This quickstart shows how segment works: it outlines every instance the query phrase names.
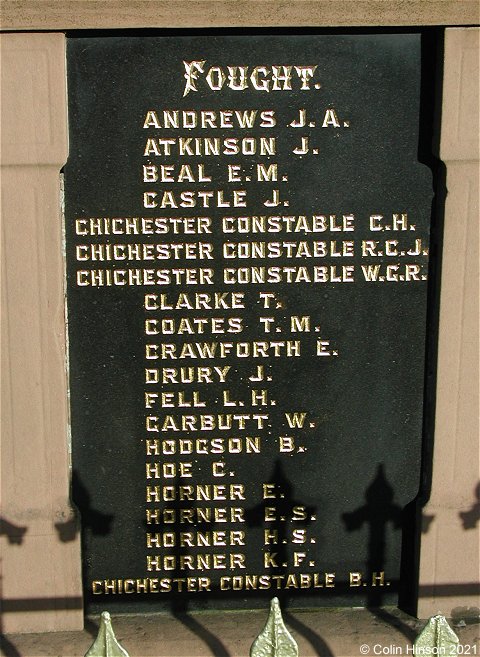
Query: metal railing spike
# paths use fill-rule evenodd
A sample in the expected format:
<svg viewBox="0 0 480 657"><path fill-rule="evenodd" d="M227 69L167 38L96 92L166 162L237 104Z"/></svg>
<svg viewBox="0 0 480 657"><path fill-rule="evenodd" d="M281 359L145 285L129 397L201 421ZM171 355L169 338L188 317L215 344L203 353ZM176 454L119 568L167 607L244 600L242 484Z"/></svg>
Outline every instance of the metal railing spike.
<svg viewBox="0 0 480 657"><path fill-rule="evenodd" d="M298 645L285 626L282 616L278 598L273 598L271 602L269 615L265 626L253 643L250 650L250 657L298 657Z"/></svg>
<svg viewBox="0 0 480 657"><path fill-rule="evenodd" d="M109 613L105 611L101 615L100 625L97 637L85 656L86 657L129 657L129 655L125 649L119 644L115 636L111 623L111 618Z"/></svg>
<svg viewBox="0 0 480 657"><path fill-rule="evenodd" d="M425 655L429 654L446 655L457 655L457 647L459 643L458 637L450 627L445 617L439 614L430 618L427 624L419 635L414 643L414 650L413 655Z"/></svg>

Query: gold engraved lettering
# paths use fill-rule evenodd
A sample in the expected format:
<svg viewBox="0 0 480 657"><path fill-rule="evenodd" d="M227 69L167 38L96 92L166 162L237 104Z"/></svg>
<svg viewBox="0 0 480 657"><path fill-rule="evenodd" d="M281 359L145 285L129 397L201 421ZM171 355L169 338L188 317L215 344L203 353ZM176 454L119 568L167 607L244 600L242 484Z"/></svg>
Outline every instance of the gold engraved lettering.
<svg viewBox="0 0 480 657"><path fill-rule="evenodd" d="M78 270L76 276L77 285L81 287L89 286L94 287L129 286L200 285L213 285L214 269L202 268L143 269L134 269L100 269Z"/></svg>
<svg viewBox="0 0 480 657"><path fill-rule="evenodd" d="M145 335L192 335L208 333L216 334L233 333L239 333L243 331L243 319L239 317L231 317L229 318L183 318L175 319L171 318L165 319L149 319L145 320Z"/></svg>
<svg viewBox="0 0 480 657"><path fill-rule="evenodd" d="M385 586L385 575L384 571L379 571L381 572L373 572L372 575L372 587L379 586L381 587Z"/></svg>
<svg viewBox="0 0 480 657"><path fill-rule="evenodd" d="M154 407L169 408L201 408L206 406L206 402L200 398L200 391L192 391L187 394L185 391L177 391L175 392L163 392L159 394L155 392L145 392L145 408L149 409Z"/></svg>
<svg viewBox="0 0 480 657"><path fill-rule="evenodd" d="M99 261L103 262L112 261L145 261L190 259L213 259L213 245L209 243L194 242L190 243L166 243L156 244L140 243L132 244L116 243L76 245L76 260L81 262L90 261Z"/></svg>
<svg viewBox="0 0 480 657"><path fill-rule="evenodd" d="M209 531L195 531L177 532L147 533L146 538L147 548L156 548L189 547L193 548L198 547L219 547L239 545L245 545L245 532L238 530L229 530L227 531L215 530Z"/></svg>
<svg viewBox="0 0 480 657"><path fill-rule="evenodd" d="M335 573L325 573L325 587L330 588L336 587L335 586Z"/></svg>
<svg viewBox="0 0 480 657"><path fill-rule="evenodd" d="M151 128L190 129L198 127L204 129L233 128L248 129L254 127L256 123L261 127L271 127L275 126L274 110L265 110L259 111L254 109L242 110L219 110L215 111L209 110L175 110L168 109L161 111L149 110L146 114L143 128ZM239 90L236 86L245 88L242 81L245 76L245 67L227 67L231 77L232 89ZM192 76L196 74L194 68L191 72Z"/></svg>
<svg viewBox="0 0 480 657"><path fill-rule="evenodd" d="M241 216L237 217L225 216L222 220L222 229L224 233L256 234L273 233L298 233L302 234L330 232L353 232L355 227L355 217L352 213L338 217L334 215L277 215Z"/></svg>
<svg viewBox="0 0 480 657"><path fill-rule="evenodd" d="M186 577L184 578L152 578L136 579L96 580L92 581L92 592L95 595L108 594L138 594L180 592L187 590L191 592L211 591L211 579L208 577Z"/></svg>
<svg viewBox="0 0 480 657"><path fill-rule="evenodd" d="M192 570L216 570L230 568L245 568L245 555L240 553L200 553L193 555L154 555L156 556L147 555L146 560L147 571Z"/></svg>
<svg viewBox="0 0 480 657"><path fill-rule="evenodd" d="M75 222L76 235L81 236L124 235L132 235L181 234L191 235L211 233L211 217L117 217L113 218L107 217L97 217L93 218L77 218Z"/></svg>
<svg viewBox="0 0 480 657"><path fill-rule="evenodd" d="M279 534L278 530L275 529L271 530L265 529L264 532L264 544L267 545L274 544L278 544L279 538Z"/></svg>
<svg viewBox="0 0 480 657"><path fill-rule="evenodd" d="M212 178L206 173L204 164L190 165L182 165L178 167L171 165L159 164L161 165L143 165L143 182L178 183L211 182Z"/></svg>
<svg viewBox="0 0 480 657"><path fill-rule="evenodd" d="M181 501L214 501L237 500L245 500L245 485L237 483L235 484L207 484L185 485L155 486L147 486L146 491L146 498L147 502L173 501L177 499Z"/></svg>
<svg viewBox="0 0 480 657"><path fill-rule="evenodd" d="M188 137L154 138L150 137L146 139L143 155L147 157L161 157L218 156L225 155L264 156L268 157L276 154L276 137L228 137L224 138L216 137ZM188 201L180 204L181 207L195 207L195 203L192 199L196 193L201 198L202 192L184 192L179 196L183 198L185 194L189 194ZM162 205L159 207L179 207L176 205ZM212 197L214 192L208 192ZM208 207L208 204L202 206Z"/></svg>
<svg viewBox="0 0 480 657"><path fill-rule="evenodd" d="M145 295L144 306L146 310L225 310L230 309L245 308L244 298L245 294L241 292L191 293L183 292L177 295L161 294L149 294Z"/></svg>
<svg viewBox="0 0 480 657"><path fill-rule="evenodd" d="M221 576L219 586L221 591L234 590L263 590L274 589L279 590L293 588L311 589L328 587L330 588L334 587L335 573L300 573L296 574L276 575L271 574L255 575L248 574L229 576Z"/></svg>
<svg viewBox="0 0 480 657"><path fill-rule="evenodd" d="M148 384L181 384L181 385L198 383L209 384L218 382L225 383L227 375L232 366L219 367L199 366L191 367L182 367L178 368L170 367L163 367L159 369L145 369L145 382Z"/></svg>
<svg viewBox="0 0 480 657"><path fill-rule="evenodd" d="M146 439L145 443L146 447L146 454L149 456L159 456L161 455L172 456L176 454L182 455L199 454L239 454L243 453L250 454L259 454L261 451L261 438L258 436L253 437L245 436L246 437L218 438L199 438L195 439L185 438L151 439Z"/></svg>
<svg viewBox="0 0 480 657"><path fill-rule="evenodd" d="M224 283L229 285L236 284L251 284L262 283L275 284L286 283L290 284L303 283L350 283L354 282L355 265L347 265L339 266L335 265L327 266L317 266L309 267L308 266L277 266L267 267L263 266L253 267L225 268L223 271L223 279Z"/></svg>
<svg viewBox="0 0 480 657"><path fill-rule="evenodd" d="M272 90L292 90L292 77L301 90L309 90L312 78L317 68L317 65L288 66L284 65L260 65L252 68L248 66L227 66L226 70L219 66L211 66L206 72L205 68L206 60L195 60L191 62L184 62L185 72L185 83L184 96L198 91L197 84L203 83L203 78L211 90L215 92L220 90L226 85L234 91L242 91L251 87L256 90L268 92ZM296 76L291 74L295 71Z"/></svg>
<svg viewBox="0 0 480 657"><path fill-rule="evenodd" d="M182 478L188 478L192 477L192 462L164 462L158 463L146 463L146 479L173 478L179 477Z"/></svg>
<svg viewBox="0 0 480 657"><path fill-rule="evenodd" d="M147 509L146 514L147 524L173 524L177 523L182 524L215 523L245 523L245 510L240 507L199 507L195 508L163 508Z"/></svg>
<svg viewBox="0 0 480 657"><path fill-rule="evenodd" d="M297 340L282 340L276 341L230 342L186 342L178 345L174 343L146 343L145 356L147 360L206 359L218 358L223 359L231 357L242 358L264 358L299 357L301 353L301 342Z"/></svg>
<svg viewBox="0 0 480 657"><path fill-rule="evenodd" d="M178 416L166 415L161 423L159 416L146 416L146 429L148 432L185 431L193 431L230 430L234 428L242 430L248 429L251 423L257 429L264 429L268 424L269 415L265 414L221 414L215 415L205 414L201 414L197 416L191 415L182 415Z"/></svg>
<svg viewBox="0 0 480 657"><path fill-rule="evenodd" d="M350 240L344 241L315 241L311 242L303 241L263 242L225 242L223 245L223 257L226 259L262 259L267 258L271 259L284 258L290 259L295 258L312 258L316 259L328 257L350 257L354 255L354 242Z"/></svg>

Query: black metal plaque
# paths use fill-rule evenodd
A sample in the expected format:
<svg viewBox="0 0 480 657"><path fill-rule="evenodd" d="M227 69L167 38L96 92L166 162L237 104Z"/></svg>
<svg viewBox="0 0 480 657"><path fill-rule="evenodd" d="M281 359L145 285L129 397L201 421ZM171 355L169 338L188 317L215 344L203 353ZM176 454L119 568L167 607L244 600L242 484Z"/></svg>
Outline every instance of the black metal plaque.
<svg viewBox="0 0 480 657"><path fill-rule="evenodd" d="M431 174L418 160L420 76L419 34L320 35L315 36L121 36L69 39L68 48L70 153L65 172L65 196L73 477L74 498L82 519L85 589L89 610L143 611L262 606L274 595L295 606L358 605L395 602L399 583L403 509L419 492Z"/></svg>

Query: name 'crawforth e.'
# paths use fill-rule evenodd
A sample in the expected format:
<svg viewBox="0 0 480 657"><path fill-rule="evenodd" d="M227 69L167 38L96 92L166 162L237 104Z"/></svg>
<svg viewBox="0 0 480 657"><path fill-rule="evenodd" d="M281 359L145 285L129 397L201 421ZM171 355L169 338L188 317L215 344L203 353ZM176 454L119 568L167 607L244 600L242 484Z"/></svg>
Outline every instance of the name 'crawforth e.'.
<svg viewBox="0 0 480 657"><path fill-rule="evenodd" d="M223 359L229 357L246 358L297 357L301 356L301 340L281 340L277 341L226 342L199 342L178 344L172 343L154 343L146 344L145 356L147 360L170 359L209 359L218 358Z"/></svg>

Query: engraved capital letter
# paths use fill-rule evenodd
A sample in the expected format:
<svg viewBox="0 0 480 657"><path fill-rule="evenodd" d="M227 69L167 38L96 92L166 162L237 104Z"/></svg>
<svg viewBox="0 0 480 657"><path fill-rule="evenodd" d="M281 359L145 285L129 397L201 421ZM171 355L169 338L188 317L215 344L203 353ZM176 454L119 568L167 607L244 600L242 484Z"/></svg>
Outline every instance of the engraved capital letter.
<svg viewBox="0 0 480 657"><path fill-rule="evenodd" d="M300 146L294 149L293 153L300 155L306 154L309 150L309 138L305 136L301 138L301 142Z"/></svg>
<svg viewBox="0 0 480 657"><path fill-rule="evenodd" d="M186 79L186 83L183 98L191 91L198 91L196 87L195 82L198 78L198 73L203 73L205 62L205 60L201 61L195 61L188 63L184 61L185 71L184 78Z"/></svg>

